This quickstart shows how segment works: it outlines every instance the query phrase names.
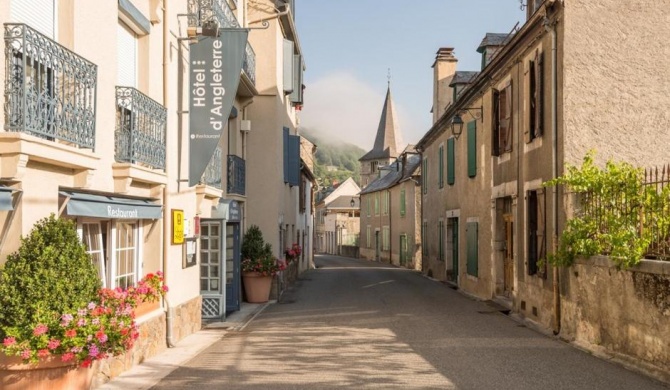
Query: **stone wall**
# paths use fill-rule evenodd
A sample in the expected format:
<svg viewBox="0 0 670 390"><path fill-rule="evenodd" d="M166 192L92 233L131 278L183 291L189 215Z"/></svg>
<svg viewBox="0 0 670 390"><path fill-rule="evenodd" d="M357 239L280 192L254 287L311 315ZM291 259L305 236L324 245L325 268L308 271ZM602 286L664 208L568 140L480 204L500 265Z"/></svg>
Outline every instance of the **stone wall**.
<svg viewBox="0 0 670 390"><path fill-rule="evenodd" d="M173 342L177 342L186 337L202 329L202 297L200 295L176 307L170 308L172 316L172 338Z"/></svg>
<svg viewBox="0 0 670 390"><path fill-rule="evenodd" d="M670 380L670 351L668 344L670 337L670 262L644 260L637 266L628 270L618 270L607 257L594 257L587 260L580 260L564 274L569 276L562 280L562 321L561 336L589 350L606 353L666 380Z"/></svg>
<svg viewBox="0 0 670 390"><path fill-rule="evenodd" d="M166 342L165 314L162 311L159 315L154 316L139 324L139 336L133 349L125 354L100 361L94 366L97 371L93 379L92 388L98 387L132 367L143 362L147 359L165 351L167 347Z"/></svg>

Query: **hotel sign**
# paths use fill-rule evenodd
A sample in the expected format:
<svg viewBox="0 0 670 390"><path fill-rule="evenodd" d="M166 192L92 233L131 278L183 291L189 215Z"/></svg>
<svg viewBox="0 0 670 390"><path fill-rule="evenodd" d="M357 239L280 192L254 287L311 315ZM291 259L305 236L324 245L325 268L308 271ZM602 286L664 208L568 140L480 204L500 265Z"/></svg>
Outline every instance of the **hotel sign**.
<svg viewBox="0 0 670 390"><path fill-rule="evenodd" d="M189 186L198 184L218 145L228 120L233 104L239 82L241 70L246 49L248 30L244 29L219 29L220 37L199 37L198 42L190 45L190 69L189 136Z"/></svg>

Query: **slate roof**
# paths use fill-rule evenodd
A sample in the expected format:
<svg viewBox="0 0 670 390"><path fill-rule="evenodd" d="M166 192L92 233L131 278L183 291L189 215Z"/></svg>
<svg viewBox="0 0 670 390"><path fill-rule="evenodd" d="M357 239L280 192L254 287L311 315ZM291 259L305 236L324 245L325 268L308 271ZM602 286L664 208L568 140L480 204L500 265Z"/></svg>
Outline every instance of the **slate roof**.
<svg viewBox="0 0 670 390"><path fill-rule="evenodd" d="M482 53L485 47L490 46L503 46L505 42L510 34L504 33L486 33L484 38L478 47L477 52Z"/></svg>
<svg viewBox="0 0 670 390"><path fill-rule="evenodd" d="M480 73L476 71L456 71L452 80L449 86L452 86L456 84L468 84L472 82L477 76Z"/></svg>
<svg viewBox="0 0 670 390"><path fill-rule="evenodd" d="M391 171L383 176L374 180L360 192L361 195L386 189L392 187L398 183L412 176L421 164L421 156L418 154L407 154L406 166L401 170L398 169L399 165L402 165L400 158L385 168Z"/></svg>
<svg viewBox="0 0 670 390"><path fill-rule="evenodd" d="M396 132L399 132L395 118L391 94L389 85L386 96L373 148L358 160L363 161L387 158L394 158L398 156Z"/></svg>

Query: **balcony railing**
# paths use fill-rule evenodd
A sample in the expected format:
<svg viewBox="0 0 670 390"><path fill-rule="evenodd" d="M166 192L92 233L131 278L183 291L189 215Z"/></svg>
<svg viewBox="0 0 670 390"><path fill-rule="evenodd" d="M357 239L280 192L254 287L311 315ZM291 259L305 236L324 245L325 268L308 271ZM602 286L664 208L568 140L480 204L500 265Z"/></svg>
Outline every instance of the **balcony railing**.
<svg viewBox="0 0 670 390"><path fill-rule="evenodd" d="M255 52L249 43L247 43L243 63L243 70L247 75L253 84L255 84L256 60Z"/></svg>
<svg viewBox="0 0 670 390"><path fill-rule="evenodd" d="M228 155L227 164L227 193L230 194L245 195L246 181L246 161L240 157L233 155Z"/></svg>
<svg viewBox="0 0 670 390"><path fill-rule="evenodd" d="M117 114L117 123L115 135L115 155L116 161L143 165L155 169L165 169L166 151L166 123L167 113L165 107L132 87L116 86Z"/></svg>
<svg viewBox="0 0 670 390"><path fill-rule="evenodd" d="M222 151L220 147L217 147L213 156L208 164L202 177L201 182L208 186L217 188L222 190Z"/></svg>
<svg viewBox="0 0 670 390"><path fill-rule="evenodd" d="M97 71L97 66L67 49L49 38L26 25L9 23L4 25L5 55L5 130L25 133L49 140L62 142L84 148L95 149L95 122Z"/></svg>
<svg viewBox="0 0 670 390"><path fill-rule="evenodd" d="M188 4L189 8L189 26L194 27L201 27L212 21L216 21L221 28L239 28L240 24L231 8L226 0L189 0ZM255 84L255 72L256 68L255 53L250 44L247 43L243 65L243 69L251 81Z"/></svg>

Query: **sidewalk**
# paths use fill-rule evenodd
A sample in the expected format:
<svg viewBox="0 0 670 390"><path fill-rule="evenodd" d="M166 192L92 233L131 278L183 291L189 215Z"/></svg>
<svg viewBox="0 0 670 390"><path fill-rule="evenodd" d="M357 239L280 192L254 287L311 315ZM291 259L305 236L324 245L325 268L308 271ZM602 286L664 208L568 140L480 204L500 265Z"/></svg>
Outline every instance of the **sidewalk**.
<svg viewBox="0 0 670 390"><path fill-rule="evenodd" d="M228 316L225 322L217 322L203 323L203 329L179 341L174 348L169 348L164 352L134 367L107 383L97 388L97 390L146 390L154 386L173 371L192 359L211 345L220 340L230 331L242 330L250 321L270 304L276 301L271 301L263 304L242 303L240 311L235 312Z"/></svg>

